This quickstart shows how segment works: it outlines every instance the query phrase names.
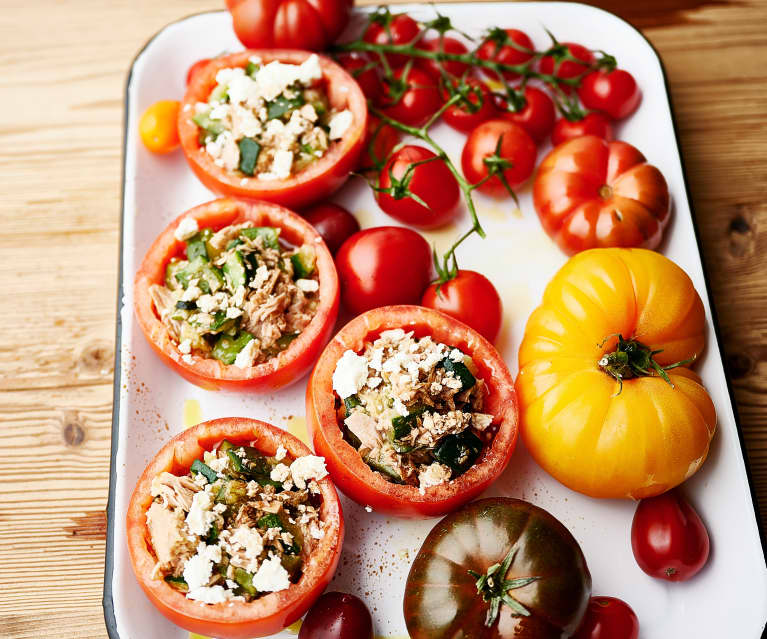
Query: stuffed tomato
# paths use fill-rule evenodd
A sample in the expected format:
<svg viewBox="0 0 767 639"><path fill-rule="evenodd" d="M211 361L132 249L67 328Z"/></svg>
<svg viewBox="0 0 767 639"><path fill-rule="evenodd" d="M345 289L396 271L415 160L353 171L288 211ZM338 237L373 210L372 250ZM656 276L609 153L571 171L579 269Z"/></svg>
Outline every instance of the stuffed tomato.
<svg viewBox="0 0 767 639"><path fill-rule="evenodd" d="M332 256L314 228L293 212L271 203L220 199L193 208L172 222L153 243L136 274L134 296L136 318L146 338L164 362L191 382L205 388L264 391L278 389L298 379L313 365L332 333L339 306L338 280Z"/></svg>
<svg viewBox="0 0 767 639"><path fill-rule="evenodd" d="M322 592L334 574L340 555L344 529L340 502L322 461L295 437L270 424L247 418L227 418L204 422L177 435L162 448L140 476L127 510L127 537L131 563L141 588L160 612L177 625L194 632L226 639L245 639L273 634L300 618Z"/></svg>
<svg viewBox="0 0 767 639"><path fill-rule="evenodd" d="M347 324L327 346L313 370L307 389L307 421L316 452L325 457L330 474L342 491L354 500L377 511L413 518L441 515L474 498L495 480L509 463L517 438L517 401L509 371L500 355L484 337L464 324L440 312L416 306L390 306L367 311Z"/></svg>
<svg viewBox="0 0 767 639"><path fill-rule="evenodd" d="M214 59L194 74L179 112L178 127L181 144L190 166L206 187L219 194L269 201L292 207L305 206L328 195L341 186L356 165L366 130L367 108L364 95L352 77L330 59L303 51L283 50L248 50Z"/></svg>

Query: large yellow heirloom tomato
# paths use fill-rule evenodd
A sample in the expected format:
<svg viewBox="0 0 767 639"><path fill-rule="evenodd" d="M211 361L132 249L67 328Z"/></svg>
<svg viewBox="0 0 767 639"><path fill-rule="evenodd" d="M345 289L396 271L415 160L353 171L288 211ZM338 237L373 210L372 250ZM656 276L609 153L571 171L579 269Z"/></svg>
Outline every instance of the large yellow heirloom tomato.
<svg viewBox="0 0 767 639"><path fill-rule="evenodd" d="M638 499L662 493L690 477L705 460L716 425L715 407L697 375L687 367L704 349L705 316L702 302L686 272L664 256L650 250L608 248L583 251L569 260L546 287L541 305L531 314L519 352L520 371L515 383L521 407L521 432L527 448L538 463L563 484L588 496L607 498L624 497Z"/></svg>

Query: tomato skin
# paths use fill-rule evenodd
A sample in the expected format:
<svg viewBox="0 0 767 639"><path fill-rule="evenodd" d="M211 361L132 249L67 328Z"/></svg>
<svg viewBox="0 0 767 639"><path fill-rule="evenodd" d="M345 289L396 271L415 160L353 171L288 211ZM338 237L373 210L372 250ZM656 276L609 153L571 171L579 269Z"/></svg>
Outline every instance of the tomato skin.
<svg viewBox="0 0 767 639"><path fill-rule="evenodd" d="M637 506L632 523L631 540L633 553L639 567L650 576L670 581L684 581L696 575L707 562L710 545L708 533L698 514L688 501L675 490L654 497L642 499Z"/></svg>
<svg viewBox="0 0 767 639"><path fill-rule="evenodd" d="M435 80L439 80L442 76L440 64L442 69L450 75L457 77L461 77L469 68L469 64L451 60L445 60L439 63L437 61L426 58L416 58L416 65L422 70L432 76ZM440 38L423 39L416 44L417 48L427 51L442 52L459 55L467 54L468 49L461 41L446 35L440 44Z"/></svg>
<svg viewBox="0 0 767 639"><path fill-rule="evenodd" d="M353 0L227 0L227 6L232 16L235 33L245 47L266 49L271 48L319 51L323 50L338 37L348 23Z"/></svg>
<svg viewBox="0 0 767 639"><path fill-rule="evenodd" d="M670 216L670 198L665 178L657 168L647 163L645 157L634 147L624 142L608 142L595 136L585 136L568 141L552 150L540 163L533 187L533 202L544 229L557 243L563 251L571 255L579 251L600 247L638 247L654 249L659 245Z"/></svg>
<svg viewBox="0 0 767 639"><path fill-rule="evenodd" d="M443 226L456 217L460 200L460 190L456 179L442 159L438 158L434 152L423 147L412 145L406 145L393 153L379 175L379 187L385 189L392 187L392 178L402 179L410 166L418 162L424 162L413 169L408 189L427 204L424 206L411 197L396 199L389 193L377 192L376 197L380 207L388 214L401 222L423 229L431 229Z"/></svg>
<svg viewBox="0 0 767 639"><path fill-rule="evenodd" d="M400 132L389 124L383 123L377 116L370 114L368 118L362 153L361 152L357 171L369 171L383 164L388 158L392 150L399 142L401 138Z"/></svg>
<svg viewBox="0 0 767 639"><path fill-rule="evenodd" d="M407 44L414 40L420 32L420 28L417 22L406 14L394 14L387 28L382 24L374 22L369 25L363 36L364 41L374 44L391 44L398 45ZM400 67L407 63L408 57L402 54L386 53L385 57L392 68Z"/></svg>
<svg viewBox="0 0 767 639"><path fill-rule="evenodd" d="M447 108L442 115L442 119L453 128L464 133L469 133L479 125L488 120L499 116L489 90L483 82L474 78L467 78L463 81L472 88L468 95L469 101L475 105L482 103L475 112L471 112L467 109L465 104L458 103ZM442 99L446 101L451 97L443 86L441 90Z"/></svg>
<svg viewBox="0 0 767 639"><path fill-rule="evenodd" d="M494 60L501 63L511 65L519 65L523 64L532 58L533 54L516 48L510 44L500 45L489 37L480 47L477 52L478 57L485 60ZM534 50L534 46L528 35L519 29L504 29L508 38L518 46L530 50ZM520 78L519 74L509 71L504 71L501 75L508 81ZM485 70L484 73L490 77L498 79L498 75L495 71Z"/></svg>
<svg viewBox="0 0 767 639"><path fill-rule="evenodd" d="M141 140L147 149L154 153L163 154L171 152L179 147L179 138L176 126L180 105L179 101L163 100L150 105L141 116L138 126Z"/></svg>
<svg viewBox="0 0 767 639"><path fill-rule="evenodd" d="M441 520L426 537L411 567L405 586L403 610L409 636L413 639L444 639L457 636L493 639L559 639L570 636L582 619L591 591L591 578L583 553L575 539L565 526L545 510L522 500L498 497L481 499L466 505ZM506 604L501 604L499 618L489 629L483 625L490 605L478 596L475 579L468 570L485 575L490 566L502 563L511 548L517 549L507 573L498 577L509 579L537 576L536 585L512 589L507 593L530 611L530 616L513 615Z"/></svg>
<svg viewBox="0 0 767 639"><path fill-rule="evenodd" d="M445 313L472 327L490 341L494 342L500 330L503 317L502 303L499 294L491 282L483 275L475 271L467 270L459 270L456 277L440 285L433 283L426 290L421 301L422 305Z"/></svg>
<svg viewBox="0 0 767 639"><path fill-rule="evenodd" d="M569 51L572 56L583 62L583 64L570 60L562 61L558 66L553 56L544 56L539 62L539 69L541 73L552 75L562 79L568 79L576 77L587 71L588 67L595 59L593 53L587 48L582 45L575 43L562 43ZM568 94L572 92L572 87L565 85L560 85L560 88Z"/></svg>
<svg viewBox="0 0 767 639"><path fill-rule="evenodd" d="M509 371L502 358L491 344L474 330L442 313L419 306L387 306L371 310L357 317L344 326L328 345L315 366L307 387L306 403L308 428L317 454L325 457L328 470L337 486L350 498L379 512L407 518L421 518L439 516L451 511L477 496L499 477L508 464L516 443L517 431L517 404ZM391 483L368 467L356 450L344 440L338 421L332 384L332 375L338 360L348 348L360 352L365 342L376 338L382 331L397 328L413 331L418 338L429 334L435 340L460 349L471 356L479 370L479 375L487 384L488 392L483 411L494 416L497 431L491 444L484 449L476 464L465 473L448 483L428 488L422 494L417 487Z"/></svg>
<svg viewBox="0 0 767 639"><path fill-rule="evenodd" d="M587 108L606 113L616 121L625 118L636 110L641 100L641 92L633 76L627 71L619 69L608 72L601 70L590 73L584 77L578 90L579 98Z"/></svg>
<svg viewBox="0 0 767 639"><path fill-rule="evenodd" d="M300 618L320 595L334 574L340 556L344 533L343 515L337 493L330 479L326 478L318 482L322 495L321 519L326 522L325 536L320 540L299 582L286 590L266 595L255 602L234 602L217 605L203 605L186 597L163 580L152 578L155 560L147 545L148 533L146 522L146 512L152 501L151 482L159 473L166 471L176 474L187 473L193 461L226 439L235 444L251 444L266 455L273 455L281 444L292 458L312 454L311 450L294 436L279 428L258 420L234 417L207 421L185 430L174 437L158 452L143 472L132 494L127 511L127 541L132 567L142 590L161 613L178 626L203 635L228 639L245 639L273 634Z"/></svg>
<svg viewBox="0 0 767 639"><path fill-rule="evenodd" d="M397 102L392 101L391 87L385 85L381 106L381 111L391 118L412 126L419 126L425 123L442 105L442 100L436 84L432 77L419 69L414 67L408 70L405 78L405 68L394 71L394 77L399 80L404 79L408 87Z"/></svg>
<svg viewBox="0 0 767 639"><path fill-rule="evenodd" d="M199 60L190 66L187 72L186 79L186 85L188 86L193 78L200 69L207 65L211 58L204 58Z"/></svg>
<svg viewBox="0 0 767 639"><path fill-rule="evenodd" d="M498 141L502 138L499 156L510 161L513 166L502 173L513 190L526 181L533 173L537 152L537 148L531 136L520 126L506 120L497 119L487 121L477 127L470 133L464 146L461 158L463 173L466 179L474 185L488 175L488 169L483 160L495 154ZM497 198L508 197L508 192L497 175L493 177L477 188L482 192Z"/></svg>
<svg viewBox="0 0 767 639"><path fill-rule="evenodd" d="M372 618L369 611L363 602L357 597L350 594L338 592L329 592L322 595L315 603L306 616L302 624L298 635L298 639L373 639L373 627Z"/></svg>
<svg viewBox="0 0 767 639"><path fill-rule="evenodd" d="M307 372L332 334L339 307L338 279L332 257L320 236L310 224L293 212L276 205L264 202L248 202L224 197L198 206L178 217L157 237L142 261L134 280L134 310L139 326L150 345L163 362L193 384L212 390L220 389L262 392L277 390L298 380ZM185 255L185 243L175 239L174 232L181 220L188 217L195 219L199 227L219 229L225 226L250 220L256 226L273 226L281 229L281 237L295 246L308 243L315 247L320 284L319 303L316 313L307 327L284 351L262 364L246 369L226 365L214 359L193 355L191 364L184 361L176 343L155 312L150 293L150 285L164 283L166 265L171 258Z"/></svg>
<svg viewBox="0 0 767 639"><path fill-rule="evenodd" d="M637 616L628 604L618 598L603 596L598 596L590 599L586 613L582 622L571 639L638 639L639 633L639 624Z"/></svg>
<svg viewBox="0 0 767 639"><path fill-rule="evenodd" d="M247 50L213 59L196 74L188 88L178 116L178 129L183 151L190 166L202 183L214 193L253 200L265 200L293 208L301 208L326 197L339 188L347 179L350 172L356 168L366 129L367 111L366 99L356 81L331 59L319 55L324 85L331 104L340 108L348 108L353 113L353 122L340 140L336 141L327 152L307 169L282 180L263 180L256 177L244 177L241 173L230 171L216 165L211 157L202 150L198 139L199 128L191 119L196 102L206 102L216 83L215 76L220 69L246 66L250 57L258 56L266 63L276 60L286 63L299 64L312 54L306 51L269 50Z"/></svg>
<svg viewBox="0 0 767 639"><path fill-rule="evenodd" d="M318 204L302 212L304 219L311 224L323 239L331 253L335 254L346 239L360 230L359 222L351 213L341 206L331 202Z"/></svg>
<svg viewBox="0 0 767 639"><path fill-rule="evenodd" d="M416 231L400 227L385 226L365 229L348 238L337 252L336 259L344 307L353 313L359 314L376 307L397 304L417 303L430 280L432 263L431 249L425 239Z"/></svg>
<svg viewBox="0 0 767 639"><path fill-rule="evenodd" d="M581 120L573 121L562 118L556 121L551 136L553 145L556 146L572 139L586 135L594 135L608 141L614 140L612 125L610 121L604 114L597 112L592 112L587 114Z"/></svg>
<svg viewBox="0 0 767 639"><path fill-rule="evenodd" d="M364 68L371 64L370 58L362 53L356 52L349 52L338 55L337 61L357 82L366 98L376 102L380 99L383 93L383 85L375 67Z"/></svg>
<svg viewBox="0 0 767 639"><path fill-rule="evenodd" d="M510 111L505 104L505 100L501 100L500 117L518 125L527 131L536 143L540 144L552 131L556 117L556 113L553 101L545 91L531 86L526 86L524 90L525 106L518 111Z"/></svg>

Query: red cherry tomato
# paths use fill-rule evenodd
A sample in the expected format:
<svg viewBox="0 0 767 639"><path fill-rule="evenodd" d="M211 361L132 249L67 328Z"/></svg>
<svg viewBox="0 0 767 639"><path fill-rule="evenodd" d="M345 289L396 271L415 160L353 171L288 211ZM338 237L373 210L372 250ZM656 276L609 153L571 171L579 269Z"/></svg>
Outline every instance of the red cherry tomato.
<svg viewBox="0 0 767 639"><path fill-rule="evenodd" d="M393 153L380 173L379 187L383 189L393 189L392 193L379 191L376 196L379 204L384 211L401 222L424 229L436 228L444 225L454 218L458 211L458 204L460 200L460 190L456 179L447 167L446 163L430 150L419 146L407 145ZM410 196L396 193L399 189L410 191L427 205L425 206Z"/></svg>
<svg viewBox="0 0 767 639"><path fill-rule="evenodd" d="M524 90L525 105L518 111L509 110L505 98L500 98L499 103L501 108L499 109L501 117L520 126L527 131L536 142L541 143L553 130L556 115L554 103L547 93L535 87L526 86Z"/></svg>
<svg viewBox="0 0 767 639"><path fill-rule="evenodd" d="M627 71L619 69L608 72L601 70L590 73L584 77L578 90L579 98L587 108L604 112L616 120L623 119L635 111L641 100L641 93L633 76Z"/></svg>
<svg viewBox="0 0 767 639"><path fill-rule="evenodd" d="M580 120L572 121L562 118L555 123L551 136L553 145L556 146L568 140L586 135L594 135L608 141L613 141L613 133L612 126L609 119L601 113L595 112L591 112Z"/></svg>
<svg viewBox="0 0 767 639"><path fill-rule="evenodd" d="M409 43L417 37L420 31L418 23L406 14L380 14L382 22L372 22L368 27L363 36L364 41L374 44L391 44L400 45ZM405 64L409 58L405 55L389 53L385 55L388 62L392 67L399 67Z"/></svg>
<svg viewBox="0 0 767 639"><path fill-rule="evenodd" d="M439 91L432 77L416 67L408 69L398 69L394 73L395 82L403 82L406 88L397 101L395 98L398 92L393 85L385 85L381 109L387 116L411 126L419 126L425 123L440 107L442 103Z"/></svg>
<svg viewBox="0 0 767 639"><path fill-rule="evenodd" d="M346 308L353 313L358 314L377 307L398 304L414 304L418 302L431 277L431 249L425 239L416 231L400 227L376 227L363 230L351 236L341 247L336 256L336 264L342 289L342 300Z"/></svg>
<svg viewBox="0 0 767 639"><path fill-rule="evenodd" d="M631 531L632 549L636 560L641 569L651 576L670 581L684 581L698 573L706 563L709 553L709 538L705 526L692 506L675 490L657 496L641 500L634 515Z"/></svg>
<svg viewBox="0 0 767 639"><path fill-rule="evenodd" d="M501 327L503 312L501 299L493 284L482 274L469 270L459 270L456 277L440 285L433 283L426 290L421 301L423 306L444 312L470 326L490 341L494 342Z"/></svg>
<svg viewBox="0 0 767 639"><path fill-rule="evenodd" d="M357 52L341 53L337 59L338 64L344 68L357 82L366 98L375 101L379 100L383 92L383 87L382 82L377 72L375 64L366 55Z"/></svg>
<svg viewBox="0 0 767 639"><path fill-rule="evenodd" d="M597 596L590 599L585 615L581 624L573 635L571 639L638 639L639 633L639 623L636 615L629 605L615 597Z"/></svg>
<svg viewBox="0 0 767 639"><path fill-rule="evenodd" d="M469 69L469 65L462 62L445 60L440 63L434 60L425 58L416 58L416 63L419 68L433 77L433 78L438 79L442 76L441 69L453 76L460 77ZM441 52L460 55L465 54L469 51L462 42L452 37L446 36L441 40L437 38L419 41L416 46L417 48L428 51Z"/></svg>
<svg viewBox="0 0 767 639"><path fill-rule="evenodd" d="M326 202L314 206L302 213L303 218L312 225L325 242L331 253L335 254L346 239L360 230L359 222L351 213L341 206L330 202Z"/></svg>
<svg viewBox="0 0 767 639"><path fill-rule="evenodd" d="M367 127L359 163L358 171L363 171L375 170L387 160L392 150L400 140L400 132L389 124L383 123L376 115L368 114Z"/></svg>
<svg viewBox="0 0 767 639"><path fill-rule="evenodd" d="M188 86L197 72L211 60L208 58L204 58L199 60L190 66L187 72L186 79L186 85Z"/></svg>
<svg viewBox="0 0 767 639"><path fill-rule="evenodd" d="M464 90L463 94L472 106L471 107L463 100L447 108L442 116L445 122L457 130L468 133L482 123L497 116L497 111L491 93L485 84L479 80L472 78L466 78L461 81L451 81L455 91ZM443 100L447 101L451 96L443 86L441 90Z"/></svg>
<svg viewBox="0 0 767 639"><path fill-rule="evenodd" d="M573 57L583 62L583 64L570 60L556 60L554 56L544 56L539 63L539 69L541 73L550 74L562 79L568 79L576 77L587 71L588 67L594 60L594 55L588 48L576 43L561 43ZM573 90L569 85L560 85L560 88L568 94Z"/></svg>
<svg viewBox="0 0 767 639"><path fill-rule="evenodd" d="M304 619L299 632L298 639L373 639L373 627L372 620L369 610L359 598L353 595L339 592L329 592L322 595L314 604Z"/></svg>
<svg viewBox="0 0 767 639"><path fill-rule="evenodd" d="M532 58L534 47L528 35L517 29L493 29L478 50L476 55L485 60L494 60L501 63L511 65L518 65L523 64ZM519 74L510 71L501 73L506 80L513 80L519 77ZM497 79L498 75L495 71L484 70L487 75Z"/></svg>
<svg viewBox="0 0 767 639"><path fill-rule="evenodd" d="M499 157L510 162L511 167L504 170L503 175L506 181L513 190L527 180L533 172L537 153L537 148L531 136L520 126L506 120L499 119L485 122L474 129L468 137L463 150L461 160L464 177L471 183L476 184L488 176L488 167L485 160L495 154L500 139ZM492 177L479 187L480 191L495 197L505 197L509 193L497 175Z"/></svg>

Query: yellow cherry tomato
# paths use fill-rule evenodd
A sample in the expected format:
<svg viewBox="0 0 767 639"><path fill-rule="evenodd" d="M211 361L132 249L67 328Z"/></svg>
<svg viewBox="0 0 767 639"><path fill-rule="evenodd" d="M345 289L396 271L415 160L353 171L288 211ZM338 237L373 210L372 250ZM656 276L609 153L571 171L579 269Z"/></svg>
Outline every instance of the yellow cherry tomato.
<svg viewBox="0 0 767 639"><path fill-rule="evenodd" d="M705 319L703 304L688 275L669 259L648 249L590 249L571 258L546 287L541 305L530 316L519 352L520 371L515 384L520 402L521 433L532 456L544 469L569 488L593 497L638 499L662 493L690 477L705 460L716 425L715 407L697 375L688 368L704 349Z"/></svg>
<svg viewBox="0 0 767 639"><path fill-rule="evenodd" d="M176 149L179 145L177 122L180 105L179 101L167 100L161 100L151 105L143 114L139 122L139 133L143 143L149 150L155 153L167 153Z"/></svg>

